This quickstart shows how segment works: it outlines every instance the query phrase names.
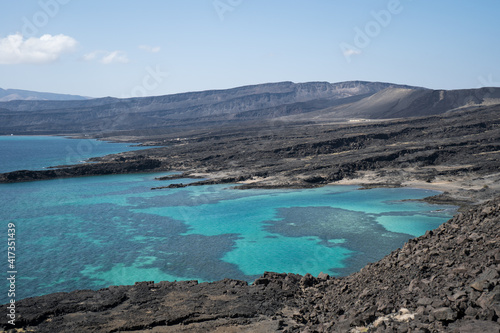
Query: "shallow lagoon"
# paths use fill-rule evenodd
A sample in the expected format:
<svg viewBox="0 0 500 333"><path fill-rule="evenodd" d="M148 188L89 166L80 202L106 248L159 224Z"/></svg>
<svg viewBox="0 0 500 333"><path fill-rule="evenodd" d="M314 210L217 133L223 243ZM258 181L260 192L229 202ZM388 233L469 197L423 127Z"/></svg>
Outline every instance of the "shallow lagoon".
<svg viewBox="0 0 500 333"><path fill-rule="evenodd" d="M190 182L184 179L160 182L154 179L164 173L89 177L0 185L1 212L0 221L16 223L17 240L18 298L77 289L96 289L112 285L131 284L138 281L185 280L213 281L227 277L251 281L265 271L342 275L358 270L367 263L375 261L399 247L406 241L440 225L453 215L454 207L432 205L406 199L421 199L437 192L418 189L382 189L360 190L353 186L327 186L322 188L298 190L238 190L227 184L151 191L152 187L177 182ZM0 254L7 257L5 247ZM7 301L3 293L0 302Z"/></svg>

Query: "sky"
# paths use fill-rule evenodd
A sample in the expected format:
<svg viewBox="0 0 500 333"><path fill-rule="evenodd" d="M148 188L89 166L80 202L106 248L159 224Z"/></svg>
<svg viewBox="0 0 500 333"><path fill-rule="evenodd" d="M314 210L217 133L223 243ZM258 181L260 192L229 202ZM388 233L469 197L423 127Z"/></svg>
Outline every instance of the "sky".
<svg viewBox="0 0 500 333"><path fill-rule="evenodd" d="M467 1L463 0L222 0L26 0L20 1L0 0L0 89L20 89L98 97L110 96L122 98L161 95L200 90L223 89L246 85L285 81L301 82L318 81L338 82L356 80L398 83L437 89L461 89L500 85L500 0Z"/></svg>

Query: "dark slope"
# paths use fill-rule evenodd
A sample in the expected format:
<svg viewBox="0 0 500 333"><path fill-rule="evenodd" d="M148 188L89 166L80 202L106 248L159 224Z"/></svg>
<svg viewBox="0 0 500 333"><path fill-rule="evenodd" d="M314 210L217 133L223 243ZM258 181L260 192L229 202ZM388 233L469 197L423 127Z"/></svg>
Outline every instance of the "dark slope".
<svg viewBox="0 0 500 333"><path fill-rule="evenodd" d="M500 197L457 216L435 230L409 242L378 262L367 266L359 272L347 277L336 279L324 274L320 276L267 273L250 285L245 282L228 279L212 283L183 282L137 283L133 286L111 287L97 291L78 291L54 294L16 301L17 327L34 332L273 332L455 332L463 333L499 332L500 326ZM5 329L9 328L4 315L0 325Z"/></svg>
<svg viewBox="0 0 500 333"><path fill-rule="evenodd" d="M442 90L432 90L386 83L353 81L332 84L325 82L294 83L290 82L273 83L249 86L223 90L215 90L151 97L123 99L107 98L73 101L22 101L0 102L0 134L52 134L75 133L108 133L112 131L141 130L149 130L161 128L191 128L210 127L252 121L259 121L271 119L281 119L287 121L340 121L348 119L380 119L416 117L440 114L453 110L464 108L500 104L500 88L488 88L446 91Z"/></svg>
<svg viewBox="0 0 500 333"><path fill-rule="evenodd" d="M96 133L118 130L135 130L181 126L210 126L251 119L258 120L274 118L291 114L309 112L337 105L337 100L357 96L368 96L389 87L410 87L384 83L355 81L332 84L324 82L299 83L285 82L248 86L225 90L216 90L152 97L124 99L106 98L83 101L16 101L0 103L0 109L6 109L10 111L0 111L0 134L21 133L31 134L42 133Z"/></svg>
<svg viewBox="0 0 500 333"><path fill-rule="evenodd" d="M240 87L222 90L211 90L150 97L121 99L110 97L94 99L83 101L15 101L0 103L0 106L13 111L33 111L48 110L69 109L108 105L126 105L146 111L183 108L202 105L211 105L248 96L269 95L276 95L276 100L281 104L280 97L288 97L290 101L298 102L322 98L342 98L359 94L374 93L390 87L417 88L408 86L387 83L355 81L337 83L317 82L300 83L286 82L270 83Z"/></svg>
<svg viewBox="0 0 500 333"><path fill-rule="evenodd" d="M449 111L471 107L484 106L500 104L500 88L489 88L458 90L445 90L411 89L396 87L390 87L360 100L335 106L312 112L306 115L301 115L288 117L289 120L302 120L331 121L341 119L355 119L359 118L370 119L383 119L417 117L442 114Z"/></svg>

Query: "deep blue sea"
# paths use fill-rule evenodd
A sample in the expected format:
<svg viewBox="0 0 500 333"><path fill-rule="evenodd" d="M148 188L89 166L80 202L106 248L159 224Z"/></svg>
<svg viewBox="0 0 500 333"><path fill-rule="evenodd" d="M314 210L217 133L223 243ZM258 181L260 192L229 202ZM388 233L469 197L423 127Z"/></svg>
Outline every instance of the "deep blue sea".
<svg viewBox="0 0 500 333"><path fill-rule="evenodd" d="M18 170L40 170L46 167L62 165L75 164L82 162L90 158L128 151L135 150L145 149L145 147L133 146L129 143L112 143L91 139L69 139L64 137L48 136L0 136L0 173Z"/></svg>
<svg viewBox="0 0 500 333"><path fill-rule="evenodd" d="M16 231L16 299L49 293L79 289L98 289L111 285L132 284L137 281L187 280L211 281L228 278L252 281L265 271L342 275L358 270L367 263L377 261L409 240L441 225L455 213L455 207L430 205L416 200L437 193L433 191L405 188L360 190L354 186L330 186L314 189L292 190L240 190L231 185L216 185L156 190L150 188L177 182L187 183L191 180L159 181L154 178L168 173L86 177L0 185L0 219L3 223L4 239L0 252L0 272L7 276L7 224L14 223ZM0 291L0 304L8 301L6 284L4 292ZM37 156L24 155L24 159L33 159ZM23 149L20 143L15 149Z"/></svg>

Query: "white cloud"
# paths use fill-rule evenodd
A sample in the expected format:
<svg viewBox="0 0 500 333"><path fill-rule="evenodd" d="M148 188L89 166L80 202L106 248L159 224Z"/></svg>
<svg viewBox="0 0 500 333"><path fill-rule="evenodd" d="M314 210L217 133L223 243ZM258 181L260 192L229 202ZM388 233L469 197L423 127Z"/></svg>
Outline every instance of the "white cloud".
<svg viewBox="0 0 500 333"><path fill-rule="evenodd" d="M161 48L159 46L153 47L149 45L139 45L139 48L148 52L155 53L159 52Z"/></svg>
<svg viewBox="0 0 500 333"><path fill-rule="evenodd" d="M84 55L83 60L87 61L91 61L96 60L103 64L122 63L128 63L129 61L126 53L122 51L103 51L95 51Z"/></svg>
<svg viewBox="0 0 500 333"><path fill-rule="evenodd" d="M101 59L101 63L105 64L116 63L128 63L129 61L128 57L127 56L124 52L120 51L113 51L106 55Z"/></svg>
<svg viewBox="0 0 500 333"><path fill-rule="evenodd" d="M344 55L344 56L348 57L353 55L357 55L361 54L361 51L360 50L350 49L346 49L346 51L345 49L343 53Z"/></svg>
<svg viewBox="0 0 500 333"><path fill-rule="evenodd" d="M17 33L0 39L0 64L39 64L52 62L58 60L63 53L74 51L77 44L77 41L71 37L61 34L53 36L48 34L43 35L39 38L32 37L25 40L22 34Z"/></svg>
<svg viewBox="0 0 500 333"><path fill-rule="evenodd" d="M98 55L98 51L96 51L83 55L83 60L88 61L92 61L92 60L96 59L97 55Z"/></svg>

